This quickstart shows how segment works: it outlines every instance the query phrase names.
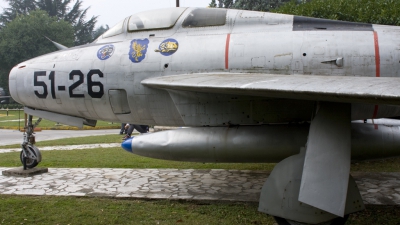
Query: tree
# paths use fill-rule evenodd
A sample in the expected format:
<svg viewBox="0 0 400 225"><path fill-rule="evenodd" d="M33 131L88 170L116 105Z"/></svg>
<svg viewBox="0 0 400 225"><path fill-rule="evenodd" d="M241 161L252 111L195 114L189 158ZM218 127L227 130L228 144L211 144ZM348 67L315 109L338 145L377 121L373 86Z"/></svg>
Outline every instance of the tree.
<svg viewBox="0 0 400 225"><path fill-rule="evenodd" d="M3 14L0 17L0 28L4 26L11 21L18 15L28 15L30 11L38 9L43 10L47 12L49 16L57 18L59 20L63 20L70 23L74 27L75 41L75 45L79 45L88 43L92 41L92 33L94 29L95 25L97 21L97 17L93 17L86 21L85 19L87 11L90 7L82 10L82 1L78 0L70 7L72 0L5 0L9 3L10 7L5 9Z"/></svg>
<svg viewBox="0 0 400 225"><path fill-rule="evenodd" d="M75 40L75 45L79 45L88 43L94 40L92 38L92 33L94 29L95 25L97 21L97 16L92 18L85 22L85 16L86 18L87 11L90 7L83 10L81 8L82 4L82 0L77 0L71 9L69 9L69 5L71 2L71 0L37 0L37 5L39 9L44 10L51 16L53 16L68 22L72 24L74 28Z"/></svg>
<svg viewBox="0 0 400 225"><path fill-rule="evenodd" d="M65 21L53 17L49 17L46 11L35 10L37 11L30 11L29 15L19 15L12 21L7 24L0 32L0 82L2 87L8 87L8 74L12 67L18 63L37 56L58 50L53 44L43 36L46 36L57 42L67 46L73 46L74 40L74 31L72 26Z"/></svg>
<svg viewBox="0 0 400 225"><path fill-rule="evenodd" d="M347 21L391 25L400 25L400 1L394 0L293 0L289 2L288 0L212 0L209 6L212 7L219 7L241 9L261 11L270 11L280 13L306 16L318 18L322 18Z"/></svg>
<svg viewBox="0 0 400 225"><path fill-rule="evenodd" d="M107 25L104 26L106 27L101 26L96 29L92 34L92 36L93 40L97 39L97 38L108 30L109 30L109 26Z"/></svg>
<svg viewBox="0 0 400 225"><path fill-rule="evenodd" d="M394 0L315 0L299 4L293 1L284 5L273 12L306 16L320 18L357 22L392 25L400 25L400 1Z"/></svg>
<svg viewBox="0 0 400 225"><path fill-rule="evenodd" d="M208 7L212 7L227 8L241 9L257 11L269 11L278 7L290 1L291 0L218 0L218 4L217 6L216 0L212 0Z"/></svg>
<svg viewBox="0 0 400 225"><path fill-rule="evenodd" d="M12 20L18 16L16 15L27 15L29 11L37 9L36 8L36 4L35 0L4 0L7 1L10 6L10 8L5 8L3 14L0 15L0 27L4 27L4 25Z"/></svg>

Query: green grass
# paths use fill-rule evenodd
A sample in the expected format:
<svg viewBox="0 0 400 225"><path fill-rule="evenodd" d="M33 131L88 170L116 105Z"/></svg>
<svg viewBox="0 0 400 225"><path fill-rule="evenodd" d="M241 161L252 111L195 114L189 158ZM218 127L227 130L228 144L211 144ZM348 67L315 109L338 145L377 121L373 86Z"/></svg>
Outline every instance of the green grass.
<svg viewBox="0 0 400 225"><path fill-rule="evenodd" d="M377 160L369 161L364 161L353 163L351 165L351 171L364 172L400 172L400 159L398 156L397 158L393 158Z"/></svg>
<svg viewBox="0 0 400 225"><path fill-rule="evenodd" d="M16 128L20 127L22 129L24 126L24 111L13 110L9 110L8 115L7 117L7 111L0 111L0 127L7 128ZM64 125L58 126L56 125L57 123L53 121L43 119L40 123L38 127L44 129L76 129L73 127ZM108 127L106 128L112 127L119 128L121 124L117 123L112 123L104 121L97 121L96 127ZM33 122L36 122L37 118L38 117L33 117ZM21 119L21 121L20 122L16 121L9 121L12 120L18 120ZM88 126L84 126L84 127L89 128Z"/></svg>
<svg viewBox="0 0 400 225"><path fill-rule="evenodd" d="M37 138L36 139L38 142L34 145L38 147L47 146L58 146L73 145L90 144L111 143L117 143L121 142L122 135L114 134L116 135L111 135L89 136L85 137L67 138L59 139L55 140L43 141L38 141L40 138L40 132L36 133ZM12 145L0 146L0 149L13 148L19 148L21 144L16 144ZM22 132L21 134L21 142L22 140ZM116 130L116 133L120 131Z"/></svg>
<svg viewBox="0 0 400 225"><path fill-rule="evenodd" d="M228 169L251 170L264 170L271 171L275 165L274 163L197 163L170 161L153 159L139 156L129 153L120 148L102 148L96 149L65 151L42 151L43 160L39 166L61 168L78 168L82 167L89 168L166 168L189 169ZM117 143L121 142L121 135L114 135L92 136L87 137L69 138L47 141L41 141L36 144L39 148L43 146L68 145L108 143ZM400 158L389 159L352 163L351 167L351 171L356 172L400 172ZM19 153L2 153L0 159L0 167L11 167L20 166ZM9 148L17 148L21 145L11 145L7 146L0 146L0 149Z"/></svg>
<svg viewBox="0 0 400 225"><path fill-rule="evenodd" d="M271 171L275 165L274 163L198 163L161 160L138 156L127 152L120 148L102 148L98 149L79 150L65 151L42 151L43 160L39 165L43 167L66 168L152 168L165 168L188 169L227 169L250 170L260 170ZM369 162L369 161L354 163L351 166L351 172L400 172L400 158L380 160ZM16 152L12 153L2 153L0 159L0 167L16 167L21 166L19 159L19 153Z"/></svg>
<svg viewBox="0 0 400 225"><path fill-rule="evenodd" d="M258 203L197 202L193 201L173 201L163 200L151 201L127 199L121 199L90 197L70 197L34 196L20 196L0 195L0 224L153 224L226 224L230 225L235 224L260 224L271 225L275 223L272 217L264 214L257 211ZM352 225L379 224L392 225L400 224L400 206L372 206L368 205L366 210L361 212L350 215L348 222L345 224Z"/></svg>
<svg viewBox="0 0 400 225"><path fill-rule="evenodd" d="M273 224L272 218L261 213L257 212L257 205L249 203L228 203L198 204L194 202L183 202L162 200L158 201L127 200L121 199L97 198L55 197L7 196L1 194L0 215L0 224L269 224Z"/></svg>
<svg viewBox="0 0 400 225"><path fill-rule="evenodd" d="M148 168L165 168L188 169L228 169L251 170L272 170L274 164L262 163L197 163L173 161L161 160L138 156L127 152L121 148L102 148L100 149L77 150L69 151L42 151L42 155L43 161L38 165L42 167L65 168ZM0 167L14 167L21 166L19 159L19 153L16 152L12 153L2 153L0 159Z"/></svg>

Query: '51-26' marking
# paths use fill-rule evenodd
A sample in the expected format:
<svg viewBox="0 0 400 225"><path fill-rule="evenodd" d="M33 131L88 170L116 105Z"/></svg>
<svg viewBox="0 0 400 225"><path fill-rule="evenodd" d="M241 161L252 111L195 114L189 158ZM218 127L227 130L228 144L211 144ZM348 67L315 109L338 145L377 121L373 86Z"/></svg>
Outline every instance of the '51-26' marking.
<svg viewBox="0 0 400 225"><path fill-rule="evenodd" d="M104 88L102 83L98 81L93 81L92 79L93 75L97 75L102 78L104 76L102 72L98 69L90 70L86 77L87 77L87 82L88 94L93 98L101 98L104 94ZM78 77L78 80L68 87L69 93L69 98L84 98L84 94L75 93L75 89L84 83L85 75L79 70L72 70L69 75L69 80L74 80L74 77ZM34 91L35 95L39 98L45 99L48 95L48 89L47 84L43 81L37 80L42 76L46 77L47 75L46 71L35 71L34 74L34 86L43 88L42 94L38 91ZM56 99L55 86L55 71L51 71L48 77L50 81L50 91L52 99ZM65 91L66 86L58 86L58 91ZM96 91L92 89L95 87L98 87Z"/></svg>

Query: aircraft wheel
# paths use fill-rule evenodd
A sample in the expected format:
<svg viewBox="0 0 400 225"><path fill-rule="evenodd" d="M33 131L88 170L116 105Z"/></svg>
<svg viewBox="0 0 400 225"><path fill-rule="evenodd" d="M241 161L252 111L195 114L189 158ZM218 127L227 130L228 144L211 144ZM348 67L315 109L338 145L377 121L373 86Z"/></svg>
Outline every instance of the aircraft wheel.
<svg viewBox="0 0 400 225"><path fill-rule="evenodd" d="M39 162L37 159L38 156L34 148L37 148L34 146L29 145L27 146L28 150L28 154L29 154L27 158L26 159L26 167L29 168L33 168L37 166ZM20 159L22 164L24 164L24 155L22 150L20 153Z"/></svg>
<svg viewBox="0 0 400 225"><path fill-rule="evenodd" d="M338 217L330 221L317 224L318 225L344 225L346 222L349 216L350 215L345 215L345 217L344 218ZM274 218L278 225L306 225L308 224L304 223L293 221L278 217L274 217Z"/></svg>

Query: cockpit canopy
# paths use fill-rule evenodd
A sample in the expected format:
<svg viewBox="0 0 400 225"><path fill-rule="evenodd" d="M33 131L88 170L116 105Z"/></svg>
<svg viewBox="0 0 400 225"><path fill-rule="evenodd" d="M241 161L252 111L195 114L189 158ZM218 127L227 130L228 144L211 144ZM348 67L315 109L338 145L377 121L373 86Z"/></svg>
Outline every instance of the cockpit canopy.
<svg viewBox="0 0 400 225"><path fill-rule="evenodd" d="M220 26L225 25L226 21L226 17L227 11L226 9L220 9L200 8L195 8L187 16L182 24L182 27L188 28L197 27L218 26Z"/></svg>
<svg viewBox="0 0 400 225"><path fill-rule="evenodd" d="M128 31L148 30L153 29L162 29L169 28L175 25L176 22L180 16L187 8L170 8L168 9L161 9L144 12L138 13L133 15L129 18L128 27Z"/></svg>
<svg viewBox="0 0 400 225"><path fill-rule="evenodd" d="M138 13L126 18L113 27L103 34L102 38L105 38L117 35L124 32L124 24L128 23L127 24L127 31L130 32L159 29L168 29L174 26L179 18L187 8L169 8L165 9L161 9L142 12ZM182 27L187 28L225 25L226 19L227 9L201 8L191 8L192 11L187 15L182 24Z"/></svg>

